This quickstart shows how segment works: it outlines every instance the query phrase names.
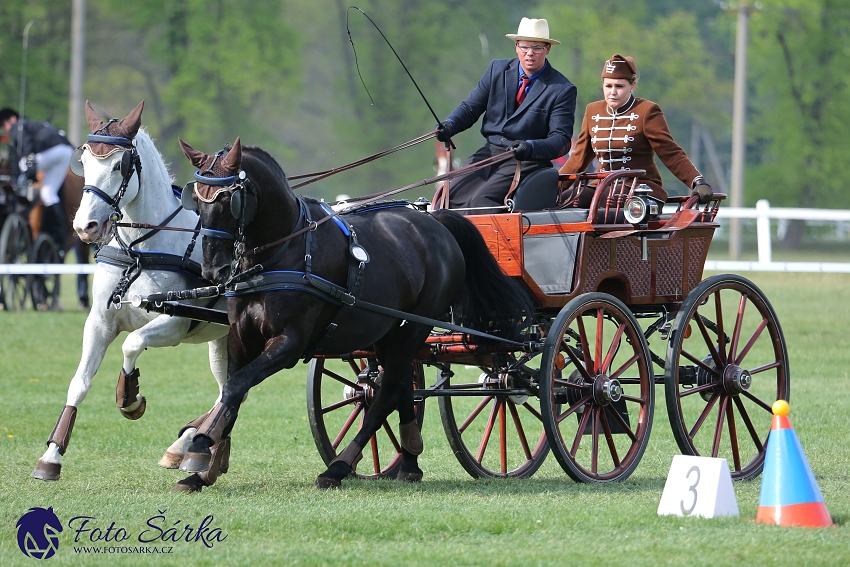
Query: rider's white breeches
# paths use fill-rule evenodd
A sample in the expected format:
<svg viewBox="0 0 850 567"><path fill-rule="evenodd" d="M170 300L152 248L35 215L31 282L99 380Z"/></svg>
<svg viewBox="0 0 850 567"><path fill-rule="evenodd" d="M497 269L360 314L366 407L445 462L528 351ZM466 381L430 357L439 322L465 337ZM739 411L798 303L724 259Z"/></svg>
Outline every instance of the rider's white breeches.
<svg viewBox="0 0 850 567"><path fill-rule="evenodd" d="M36 154L36 162L37 168L45 173L40 192L40 197L43 204L46 208L59 202L58 192L64 182L69 166L71 156L74 150L71 146L61 144L48 149L43 152Z"/></svg>

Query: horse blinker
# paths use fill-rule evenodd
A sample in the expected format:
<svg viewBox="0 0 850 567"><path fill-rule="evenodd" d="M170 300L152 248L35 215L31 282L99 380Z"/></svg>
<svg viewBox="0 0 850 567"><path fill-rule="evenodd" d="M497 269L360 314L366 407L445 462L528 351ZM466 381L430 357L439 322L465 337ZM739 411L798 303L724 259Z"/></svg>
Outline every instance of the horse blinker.
<svg viewBox="0 0 850 567"><path fill-rule="evenodd" d="M79 177L84 177L84 167L81 161L82 153L83 155L84 149L82 148L77 148L72 154L69 165L72 173Z"/></svg>
<svg viewBox="0 0 850 567"><path fill-rule="evenodd" d="M184 209L192 211L197 211L197 206L194 200L195 183L194 181L186 184L181 194L181 203Z"/></svg>

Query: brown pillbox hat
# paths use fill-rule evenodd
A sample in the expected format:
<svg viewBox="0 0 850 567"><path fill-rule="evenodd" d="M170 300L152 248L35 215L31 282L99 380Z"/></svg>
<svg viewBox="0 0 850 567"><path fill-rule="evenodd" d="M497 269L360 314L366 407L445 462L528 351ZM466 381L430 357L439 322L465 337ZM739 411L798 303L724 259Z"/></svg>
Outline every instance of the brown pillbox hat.
<svg viewBox="0 0 850 567"><path fill-rule="evenodd" d="M637 77L636 65L633 58L629 56L625 57L619 54L614 54L604 64L601 75L602 79L624 79L634 83Z"/></svg>

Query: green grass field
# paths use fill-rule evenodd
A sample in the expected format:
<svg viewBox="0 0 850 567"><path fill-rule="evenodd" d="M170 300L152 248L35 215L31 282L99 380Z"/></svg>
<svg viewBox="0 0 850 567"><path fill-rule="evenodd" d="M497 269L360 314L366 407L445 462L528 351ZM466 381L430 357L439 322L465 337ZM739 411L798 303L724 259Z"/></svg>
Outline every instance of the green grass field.
<svg viewBox="0 0 850 567"><path fill-rule="evenodd" d="M850 274L747 274L770 297L782 325L790 352L792 420L837 527L829 529L778 528L754 523L761 480L734 484L741 517L715 520L656 516L656 511L676 446L667 421L662 387L656 389L656 412L649 447L636 473L618 485L579 485L569 479L551 455L533 478L524 480L472 480L454 458L444 437L436 401L428 401L424 424L425 452L419 460L426 477L421 484L348 480L341 491L317 492L311 485L323 468L307 423L305 396L306 364L273 376L254 389L239 414L230 472L201 494L170 494L171 486L185 474L159 468L156 463L182 424L209 408L218 391L206 364L206 345L150 350L140 358L142 393L148 397L148 411L139 422L122 419L114 404L114 388L121 362L120 338L110 348L85 402L81 405L60 481L48 484L28 477L64 404L68 384L79 360L84 314L72 308L62 313L0 313L0 562L2 566L31 565L35 561L21 554L16 543L16 521L31 507L52 507L66 527L51 565L499 565L724 566L850 564L850 449L846 433L850 403L846 323L850 318ZM76 516L93 516L90 526L123 528L133 536L125 542L96 545L141 546L136 540L149 518L162 529L196 527L207 515L226 538L209 549L200 542L158 543L174 547L171 554L75 554L74 546L91 545L85 536L76 544L67 520ZM76 306L69 284L62 292L66 307Z"/></svg>

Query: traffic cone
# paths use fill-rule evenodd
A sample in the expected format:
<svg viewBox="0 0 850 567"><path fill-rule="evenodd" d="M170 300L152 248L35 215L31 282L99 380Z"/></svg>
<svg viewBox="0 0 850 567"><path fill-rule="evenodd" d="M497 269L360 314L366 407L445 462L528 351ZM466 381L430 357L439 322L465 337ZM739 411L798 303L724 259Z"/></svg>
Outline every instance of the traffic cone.
<svg viewBox="0 0 850 567"><path fill-rule="evenodd" d="M790 410L788 403L783 400L778 400L772 405L773 419L768 439L756 522L786 526L821 527L830 527L834 525L795 431L787 417Z"/></svg>

